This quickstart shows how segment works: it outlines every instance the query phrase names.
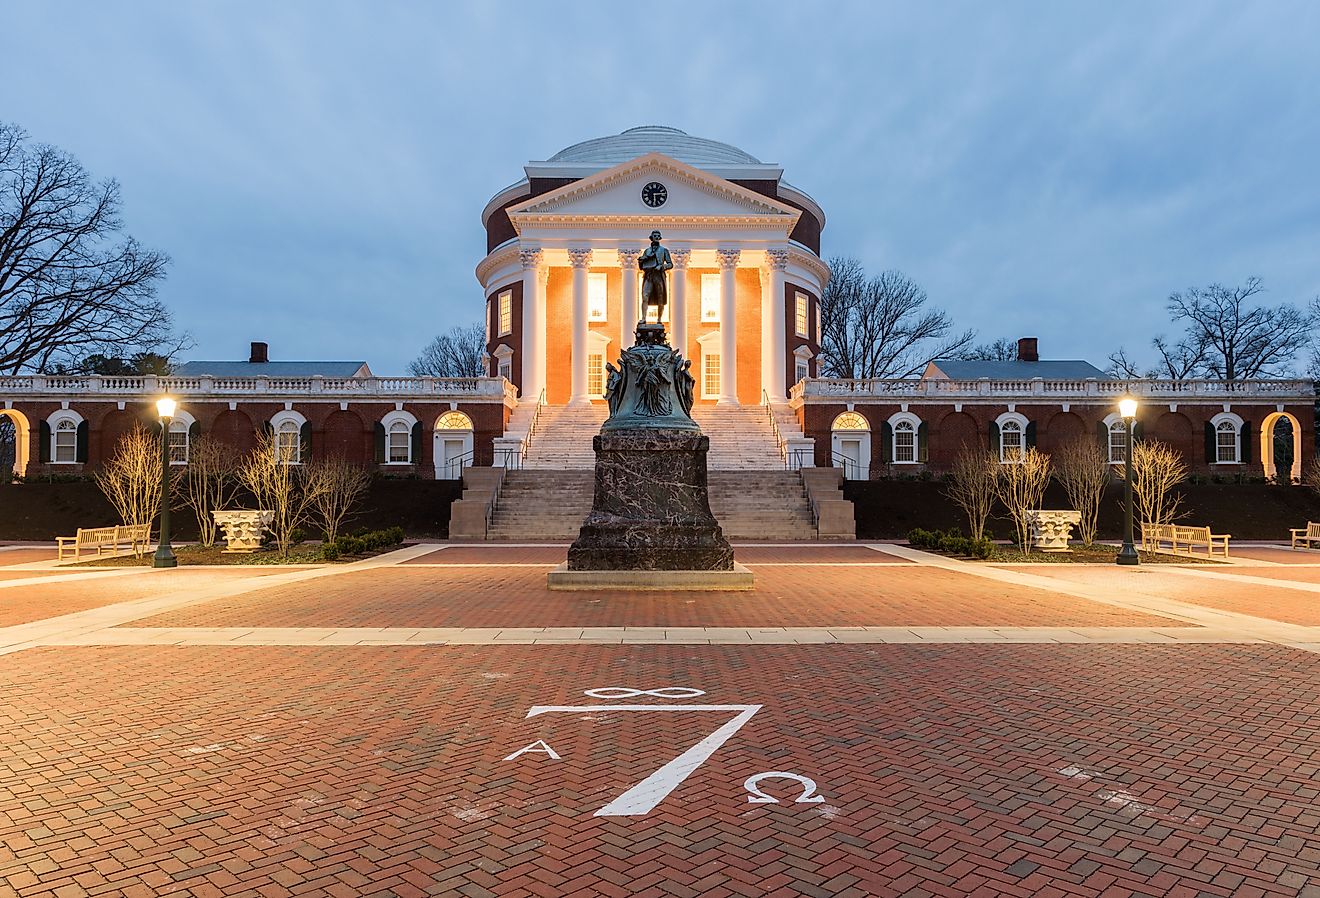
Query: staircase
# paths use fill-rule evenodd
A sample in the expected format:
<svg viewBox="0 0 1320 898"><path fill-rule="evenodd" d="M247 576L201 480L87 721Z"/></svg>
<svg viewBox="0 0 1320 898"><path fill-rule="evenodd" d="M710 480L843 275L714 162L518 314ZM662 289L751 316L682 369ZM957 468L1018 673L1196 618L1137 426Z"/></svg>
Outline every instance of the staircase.
<svg viewBox="0 0 1320 898"><path fill-rule="evenodd" d="M802 479L798 472L781 470L772 471L708 471L710 506L726 537L732 540L813 540L817 535Z"/></svg>
<svg viewBox="0 0 1320 898"><path fill-rule="evenodd" d="M708 471L760 470L781 471L785 468L764 406L724 406L702 405L693 407L692 416L709 438Z"/></svg>
<svg viewBox="0 0 1320 898"><path fill-rule="evenodd" d="M498 502L493 512L487 536L488 540L539 541L567 541L577 538L582 521L591 510L594 485L594 470L568 470L524 469L507 471Z"/></svg>
<svg viewBox="0 0 1320 898"><path fill-rule="evenodd" d="M558 471L579 470L594 471L595 459L592 441L608 415L608 409L603 403L589 406L543 406L530 445L525 451L521 468L528 470L553 470Z"/></svg>

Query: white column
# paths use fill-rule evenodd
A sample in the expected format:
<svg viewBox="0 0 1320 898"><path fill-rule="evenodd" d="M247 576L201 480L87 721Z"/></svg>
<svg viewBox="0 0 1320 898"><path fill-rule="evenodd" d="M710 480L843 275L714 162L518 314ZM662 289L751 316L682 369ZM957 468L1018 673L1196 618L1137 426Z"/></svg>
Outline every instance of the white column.
<svg viewBox="0 0 1320 898"><path fill-rule="evenodd" d="M621 336L619 347L621 351L634 345L636 329L639 319L638 278L637 261L641 253L640 249L621 249L617 253L621 273L622 295Z"/></svg>
<svg viewBox="0 0 1320 898"><path fill-rule="evenodd" d="M688 269L691 253L691 249L671 249L670 254L674 266L671 272L671 294L669 302L671 345L682 354L684 358L688 358L687 335L687 283Z"/></svg>
<svg viewBox="0 0 1320 898"><path fill-rule="evenodd" d="M571 394L569 402L573 405L590 405L590 399L587 394L588 313L588 268L591 262L592 252L590 248L570 248L568 252L572 269L572 327L571 360Z"/></svg>
<svg viewBox="0 0 1320 898"><path fill-rule="evenodd" d="M786 328L785 274L788 263L789 254L787 248L773 248L766 251L768 306L767 310L768 328L763 328L763 357L768 358L769 366L765 369L770 376L764 388L772 401L786 401L786 367L787 363Z"/></svg>
<svg viewBox="0 0 1320 898"><path fill-rule="evenodd" d="M737 333L736 310L736 270L740 255L740 249L718 249L717 253L720 275L720 390L716 405L737 405L737 364L736 351Z"/></svg>
<svg viewBox="0 0 1320 898"><path fill-rule="evenodd" d="M522 386L521 399L536 403L545 384L544 377L545 334L544 329L544 287L539 277L543 255L540 249L527 248L519 250L519 257L522 268L522 296L521 381ZM538 328L538 316L541 322Z"/></svg>

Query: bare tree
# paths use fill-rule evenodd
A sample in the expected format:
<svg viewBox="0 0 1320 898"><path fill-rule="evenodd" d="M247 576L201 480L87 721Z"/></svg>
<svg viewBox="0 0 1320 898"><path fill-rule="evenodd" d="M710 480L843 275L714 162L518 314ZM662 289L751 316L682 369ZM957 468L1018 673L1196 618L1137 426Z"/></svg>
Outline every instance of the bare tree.
<svg viewBox="0 0 1320 898"><path fill-rule="evenodd" d="M1030 552L1030 524L1027 512L1040 508L1044 493L1050 479L1050 457L1031 447L1022 452L1014 462L1002 465L997 480L997 495L1008 511L1017 532L1019 544L1024 552Z"/></svg>
<svg viewBox="0 0 1320 898"><path fill-rule="evenodd" d="M453 326L449 331L434 338L422 351L421 355L409 364L409 371L413 376L454 377L479 377L486 374L482 361L485 350L485 327L481 324Z"/></svg>
<svg viewBox="0 0 1320 898"><path fill-rule="evenodd" d="M1171 344L1163 334L1152 339L1151 344L1159 357L1159 364L1141 370L1136 362L1127 356L1125 348L1121 347L1107 358L1110 363L1107 374L1123 379L1160 378L1174 380L1183 380L1204 375L1207 353L1205 342L1191 335Z"/></svg>
<svg viewBox="0 0 1320 898"><path fill-rule="evenodd" d="M292 463L287 449L280 449L276 433L263 431L257 434L255 446L238 468L238 479L252 494L260 509L273 512L273 518L269 528L281 557L286 557L293 544L295 532L309 522L310 512L318 498L319 485L305 476L304 466Z"/></svg>
<svg viewBox="0 0 1320 898"><path fill-rule="evenodd" d="M1136 362L1129 358L1124 347L1120 348L1108 356L1109 365L1105 372L1113 377L1126 380L1133 379L1139 379L1144 376L1140 371Z"/></svg>
<svg viewBox="0 0 1320 898"><path fill-rule="evenodd" d="M928 298L924 290L906 275L892 269L868 280L858 260L838 257L830 261L831 276L821 296L821 357L824 376L850 378L896 378L916 375L934 358L956 356L971 344L975 334L970 330L951 335L953 321L941 310L924 308Z"/></svg>
<svg viewBox="0 0 1320 898"><path fill-rule="evenodd" d="M371 472L365 467L350 463L340 455L316 459L307 465L306 478L314 497L312 505L326 542L331 543L335 541L343 524L349 517L371 484Z"/></svg>
<svg viewBox="0 0 1320 898"><path fill-rule="evenodd" d="M1173 321L1186 321L1188 346L1204 348L1204 359L1197 365L1206 376L1232 381L1262 377L1277 377L1286 374L1297 354L1308 344L1316 317L1315 302L1307 312L1286 304L1270 307L1259 305L1255 298L1264 291L1260 278L1251 277L1241 286L1227 287L1216 283L1204 288L1190 288L1184 292L1171 294L1166 307Z"/></svg>
<svg viewBox="0 0 1320 898"><path fill-rule="evenodd" d="M1170 524L1179 517L1182 495L1173 490L1187 478L1188 469L1179 453L1164 443L1152 440L1139 440L1132 445L1132 469L1134 502L1139 519L1143 524Z"/></svg>
<svg viewBox="0 0 1320 898"><path fill-rule="evenodd" d="M997 456L988 450L964 447L955 458L951 469L952 480L945 494L962 509L968 520L970 536L975 540L983 538L987 521L995 499L1000 466Z"/></svg>
<svg viewBox="0 0 1320 898"><path fill-rule="evenodd" d="M1018 358L1016 341L1008 338L999 338L990 342L971 346L957 354L958 358L966 360L1004 361L1014 361Z"/></svg>
<svg viewBox="0 0 1320 898"><path fill-rule="evenodd" d="M1084 545L1091 546L1095 541L1099 513L1106 488L1114 477L1105 451L1095 440L1080 437L1063 444L1053 456L1055 478L1063 487L1074 510L1080 514L1079 533Z"/></svg>
<svg viewBox="0 0 1320 898"><path fill-rule="evenodd" d="M162 466L160 433L153 433L141 426L137 426L121 437L109 459L96 471L95 481L126 526L150 525L158 515L160 507ZM134 551L140 557L146 550L146 541L134 544Z"/></svg>
<svg viewBox="0 0 1320 898"><path fill-rule="evenodd" d="M50 145L29 145L27 134L15 125L0 123L0 372L47 371L59 365L75 364L90 352L117 357L155 348L170 340L171 316L154 294L166 271L167 256L139 245L132 237L118 237L122 227L119 186L113 179L96 183L75 158Z"/></svg>
<svg viewBox="0 0 1320 898"><path fill-rule="evenodd" d="M181 480L181 495L183 506L192 509L197 521L201 545L208 547L214 545L217 534L217 526L211 512L224 509L233 499L238 483L237 475L239 456L231 444L203 434L191 442L188 448L188 462Z"/></svg>

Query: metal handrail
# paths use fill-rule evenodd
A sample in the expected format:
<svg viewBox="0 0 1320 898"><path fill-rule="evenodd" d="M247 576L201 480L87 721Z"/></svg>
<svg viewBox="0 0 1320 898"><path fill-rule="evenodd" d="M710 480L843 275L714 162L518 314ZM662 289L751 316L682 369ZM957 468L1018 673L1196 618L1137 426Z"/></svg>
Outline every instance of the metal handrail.
<svg viewBox="0 0 1320 898"><path fill-rule="evenodd" d="M845 479L860 479L855 477L850 476L850 471L859 475L861 467L860 461L838 450L831 449L831 459L832 465L843 469Z"/></svg>
<svg viewBox="0 0 1320 898"><path fill-rule="evenodd" d="M518 448L500 448L494 450L495 461L503 463L494 465L497 467L502 467L508 470L518 470L521 468L522 450Z"/></svg>
<svg viewBox="0 0 1320 898"><path fill-rule="evenodd" d="M787 470L796 470L790 463L786 446L786 440L780 429L767 391L763 388L762 393L762 404L766 409L767 415L776 443L779 452Z"/></svg>
<svg viewBox="0 0 1320 898"><path fill-rule="evenodd" d="M446 480L462 479L462 470L467 467L473 464L474 456L474 452L470 451L454 458L447 460L445 466ZM455 466L457 466L459 476L457 478L453 476Z"/></svg>
<svg viewBox="0 0 1320 898"><path fill-rule="evenodd" d="M524 452L530 448L533 435L536 430L543 407L544 409L546 398L546 390L543 388L539 395L537 404L534 410L533 415L526 434L523 441L523 446Z"/></svg>

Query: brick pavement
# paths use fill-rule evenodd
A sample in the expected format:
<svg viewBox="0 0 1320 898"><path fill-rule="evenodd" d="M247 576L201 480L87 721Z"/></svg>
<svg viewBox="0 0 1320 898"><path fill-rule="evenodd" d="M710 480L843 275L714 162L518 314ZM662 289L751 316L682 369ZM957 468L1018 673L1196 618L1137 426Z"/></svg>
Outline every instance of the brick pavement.
<svg viewBox="0 0 1320 898"><path fill-rule="evenodd" d="M36 547L29 547L17 548L7 547L0 551L0 568L14 565L57 560L57 550L53 547L48 548Z"/></svg>
<svg viewBox="0 0 1320 898"><path fill-rule="evenodd" d="M1320 697L1317 655L1274 646L961 646L536 647L307 649L139 648L38 649L0 659L7 764L0 768L0 877L17 895L492 895L913 896L990 895L1309 896L1320 883L1316 704ZM730 713L588 711L525 717L531 705L666 704L665 698L590 699L582 691L601 686L694 686L707 694L683 703L764 705L746 725L647 814L599 818L595 812L731 718ZM815 778L825 802L798 804L786 780L764 784L778 804L750 804L742 781L765 771L790 771ZM562 758L537 751L503 760L540 739Z"/></svg>
<svg viewBox="0 0 1320 898"><path fill-rule="evenodd" d="M276 596L258 591L139 620L134 625L157 627L288 627L311 626L388 627L593 627L626 626L672 627L843 626L1180 626L1181 621L1108 606L1058 593L994 582L969 574L908 565L887 565L881 572L865 567L764 567L757 569L757 587L752 593L577 593L548 591L543 568L396 568L344 574L307 584L282 587Z"/></svg>

